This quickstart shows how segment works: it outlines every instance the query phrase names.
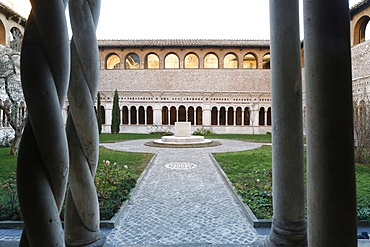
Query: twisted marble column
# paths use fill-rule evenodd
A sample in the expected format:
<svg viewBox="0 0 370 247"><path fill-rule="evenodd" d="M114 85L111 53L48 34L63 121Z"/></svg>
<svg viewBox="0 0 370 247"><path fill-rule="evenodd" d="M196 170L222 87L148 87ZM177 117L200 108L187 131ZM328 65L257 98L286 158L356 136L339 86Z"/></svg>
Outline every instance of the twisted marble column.
<svg viewBox="0 0 370 247"><path fill-rule="evenodd" d="M65 224L65 237L67 246L82 246L91 244L94 246L101 246L104 242L100 235L99 222L99 208L97 195L94 183L94 179L98 161L99 141L97 119L95 114L94 105L99 77L99 61L98 46L95 33L99 17L100 5L100 0L75 0L70 2L69 7L70 17L73 34L71 42L71 75L70 84L68 92L68 98L70 105L70 113L67 120L67 132L70 154L69 188L66 201Z"/></svg>
<svg viewBox="0 0 370 247"><path fill-rule="evenodd" d="M20 205L24 221L24 228L19 246L64 246L63 231L59 216L64 199L68 175L68 145L62 115L62 106L65 101L70 72L70 58L68 32L65 16L65 8L68 1L58 0L43 1L39 0L31 0L32 10L27 22L21 53L21 77L23 90L28 108L28 118L20 146L17 165L17 185Z"/></svg>

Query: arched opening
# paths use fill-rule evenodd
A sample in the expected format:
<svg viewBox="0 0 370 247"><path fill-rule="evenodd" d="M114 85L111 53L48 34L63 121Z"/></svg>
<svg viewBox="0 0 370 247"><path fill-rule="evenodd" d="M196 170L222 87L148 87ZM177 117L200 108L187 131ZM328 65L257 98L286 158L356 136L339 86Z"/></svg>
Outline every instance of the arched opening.
<svg viewBox="0 0 370 247"><path fill-rule="evenodd" d="M176 69L180 68L179 65L179 58L176 54L172 53L168 54L165 58L165 69L172 68L172 69Z"/></svg>
<svg viewBox="0 0 370 247"><path fill-rule="evenodd" d="M251 53L249 53L245 55L243 59L243 68L250 69L257 69L257 60L255 55Z"/></svg>
<svg viewBox="0 0 370 247"><path fill-rule="evenodd" d="M122 109L122 124L127 125L129 121L128 122L129 118L128 113L128 108L127 106L123 106Z"/></svg>
<svg viewBox="0 0 370 247"><path fill-rule="evenodd" d="M188 122L192 123L191 124L191 125L195 125L194 120L194 109L191 105L188 109Z"/></svg>
<svg viewBox="0 0 370 247"><path fill-rule="evenodd" d="M265 108L263 107L261 107L259 111L259 124L260 126L264 126L265 124Z"/></svg>
<svg viewBox="0 0 370 247"><path fill-rule="evenodd" d="M162 109L162 125L166 125L170 124L168 122L168 108L167 106L163 106Z"/></svg>
<svg viewBox="0 0 370 247"><path fill-rule="evenodd" d="M262 61L262 68L265 69L270 69L270 53L268 53L264 55Z"/></svg>
<svg viewBox="0 0 370 247"><path fill-rule="evenodd" d="M242 109L241 107L237 107L236 110L236 125L240 125L238 126L242 125Z"/></svg>
<svg viewBox="0 0 370 247"><path fill-rule="evenodd" d="M217 125L218 113L217 107L212 107L211 114L211 125Z"/></svg>
<svg viewBox="0 0 370 247"><path fill-rule="evenodd" d="M202 120L202 113L203 115L202 111L202 107L198 106L196 109L196 125L203 125Z"/></svg>
<svg viewBox="0 0 370 247"><path fill-rule="evenodd" d="M153 108L150 106L148 106L147 109L147 123L148 125L152 125L153 123Z"/></svg>
<svg viewBox="0 0 370 247"><path fill-rule="evenodd" d="M227 120L228 125L234 125L234 111L233 107L229 107L228 109Z"/></svg>
<svg viewBox="0 0 370 247"><path fill-rule="evenodd" d="M238 59L236 55L232 53L227 54L224 58L223 63L223 67L227 69L237 69L238 67Z"/></svg>
<svg viewBox="0 0 370 247"><path fill-rule="evenodd" d="M370 19L370 17L368 16L362 16L357 22L354 28L354 40L353 44L355 45L365 41L366 40L368 40L370 35L366 35L370 30L367 30L367 25Z"/></svg>
<svg viewBox="0 0 370 247"><path fill-rule="evenodd" d="M170 124L173 125L174 125L177 120L176 112L177 113L176 107L172 106L170 109Z"/></svg>
<svg viewBox="0 0 370 247"><path fill-rule="evenodd" d="M267 111L267 125L270 126L271 126L271 107L269 107Z"/></svg>
<svg viewBox="0 0 370 247"><path fill-rule="evenodd" d="M145 111L143 106L140 106L138 111L139 113L139 124L145 124Z"/></svg>
<svg viewBox="0 0 370 247"><path fill-rule="evenodd" d="M151 53L147 55L145 59L145 69L159 69L159 58L156 54L152 53Z"/></svg>
<svg viewBox="0 0 370 247"><path fill-rule="evenodd" d="M220 109L219 116L219 124L222 125L226 125L226 109L225 107L221 107Z"/></svg>
<svg viewBox="0 0 370 247"><path fill-rule="evenodd" d="M6 46L6 34L5 27L2 21L0 19L0 44Z"/></svg>
<svg viewBox="0 0 370 247"><path fill-rule="evenodd" d="M247 106L244 110L244 125L250 125L250 108L248 107Z"/></svg>
<svg viewBox="0 0 370 247"><path fill-rule="evenodd" d="M204 58L204 68L206 69L213 68L217 69L218 67L219 69L218 58L214 53L208 53Z"/></svg>
<svg viewBox="0 0 370 247"><path fill-rule="evenodd" d="M140 60L139 56L135 53L130 53L126 56L125 63L125 69L139 69L140 65Z"/></svg>
<svg viewBox="0 0 370 247"><path fill-rule="evenodd" d="M117 54L113 53L112 53L108 55L106 59L106 68L107 70L120 69L120 58Z"/></svg>
<svg viewBox="0 0 370 247"><path fill-rule="evenodd" d="M135 106L131 106L130 110L131 116L131 124L137 124L137 111Z"/></svg>
<svg viewBox="0 0 370 247"><path fill-rule="evenodd" d="M100 107L101 113L101 118L102 124L106 124L105 109L105 107L101 105ZM69 112L69 107L68 110Z"/></svg>
<svg viewBox="0 0 370 247"><path fill-rule="evenodd" d="M184 61L184 68L188 69L189 67L189 69L194 68L199 68L199 59L197 55L193 53L190 53L186 55Z"/></svg>
<svg viewBox="0 0 370 247"><path fill-rule="evenodd" d="M186 110L185 106L181 105L179 108L178 113L178 121L181 122L186 122Z"/></svg>

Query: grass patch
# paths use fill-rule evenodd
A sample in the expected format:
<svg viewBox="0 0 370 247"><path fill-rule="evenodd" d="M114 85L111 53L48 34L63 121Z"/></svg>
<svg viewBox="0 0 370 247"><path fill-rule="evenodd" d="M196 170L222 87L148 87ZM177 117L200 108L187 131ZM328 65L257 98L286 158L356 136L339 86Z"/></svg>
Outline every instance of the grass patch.
<svg viewBox="0 0 370 247"><path fill-rule="evenodd" d="M271 143L271 138L273 137L269 134L254 134L256 135L248 134L209 134L204 136L209 139L226 139L237 140L254 142L267 143Z"/></svg>
<svg viewBox="0 0 370 247"><path fill-rule="evenodd" d="M99 202L101 219L111 219L118 210L123 202L129 198L129 193L135 186L138 179L154 154L124 152L112 150L100 147L99 162L95 179ZM0 164L0 220L21 220L20 210L17 195L15 174L16 170L16 158L9 155L9 148L0 148L1 155ZM63 220L63 210L61 217Z"/></svg>
<svg viewBox="0 0 370 247"><path fill-rule="evenodd" d="M99 141L102 142L114 142L130 140L147 139L159 139L163 136L159 134L151 134L131 133L121 133L113 134L107 133L103 133L99 135Z"/></svg>

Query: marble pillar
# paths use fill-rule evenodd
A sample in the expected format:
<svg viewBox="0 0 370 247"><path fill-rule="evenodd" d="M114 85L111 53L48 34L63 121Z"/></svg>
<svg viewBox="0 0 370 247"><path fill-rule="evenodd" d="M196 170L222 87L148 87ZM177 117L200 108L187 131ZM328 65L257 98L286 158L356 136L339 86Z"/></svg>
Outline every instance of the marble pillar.
<svg viewBox="0 0 370 247"><path fill-rule="evenodd" d="M304 206L305 201L304 176L303 139L302 108L302 89L299 34L299 20L298 1L284 0L280 1L270 0L271 70L272 106L272 141L273 197L273 219L272 226L269 238L272 246L306 246L306 228ZM265 125L267 121L267 117L265 117Z"/></svg>
<svg viewBox="0 0 370 247"><path fill-rule="evenodd" d="M308 185L307 191L308 195L308 246L357 246L356 190L354 158L353 116L352 95L351 64L350 41L350 21L348 0L327 1L312 0L304 2L304 37L306 98L307 120L307 149Z"/></svg>

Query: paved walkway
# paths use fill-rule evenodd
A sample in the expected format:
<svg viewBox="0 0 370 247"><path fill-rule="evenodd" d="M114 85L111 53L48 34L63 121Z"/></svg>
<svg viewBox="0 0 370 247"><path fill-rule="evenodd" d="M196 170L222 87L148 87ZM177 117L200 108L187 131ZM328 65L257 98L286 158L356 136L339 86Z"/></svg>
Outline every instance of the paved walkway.
<svg viewBox="0 0 370 247"><path fill-rule="evenodd" d="M118 150L137 152L149 152L158 154L150 165L135 191L130 201L125 207L116 227L107 237L107 246L160 245L193 245L200 246L212 244L217 245L250 246L263 246L262 242L267 237L258 234L251 225L250 220L224 178L217 164L213 162L210 153L246 150L259 147L262 145L238 141L222 140L222 146L203 148L162 148L148 147L143 144L148 140L140 140L109 144L104 144L105 147Z"/></svg>
<svg viewBox="0 0 370 247"><path fill-rule="evenodd" d="M150 147L144 145L148 140L139 140L116 143L101 144L110 149L134 152L146 152L155 153L156 156L145 171L129 202L125 204L116 222L116 227L112 230L107 230L103 232L107 237L106 247L127 246L205 246L209 244L227 246L264 246L263 242L267 236L258 234L256 230L252 227L251 222L240 202L236 197L217 164L212 160L211 153L238 151L256 148L262 145L239 141L221 140L222 145L214 147L200 148L168 148ZM0 230L0 246L17 246L21 230L11 229L13 230Z"/></svg>

